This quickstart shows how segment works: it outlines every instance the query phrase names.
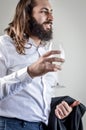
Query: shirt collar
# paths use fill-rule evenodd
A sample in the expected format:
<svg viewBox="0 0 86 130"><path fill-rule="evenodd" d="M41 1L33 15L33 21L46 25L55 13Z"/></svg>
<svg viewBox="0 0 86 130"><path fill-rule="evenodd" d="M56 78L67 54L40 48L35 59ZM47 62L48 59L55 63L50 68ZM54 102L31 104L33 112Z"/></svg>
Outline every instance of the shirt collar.
<svg viewBox="0 0 86 130"><path fill-rule="evenodd" d="M27 47L31 45L32 45L38 48L39 47L44 46L48 44L49 43L45 41L41 41L41 43L38 47L32 38L30 37L25 47Z"/></svg>

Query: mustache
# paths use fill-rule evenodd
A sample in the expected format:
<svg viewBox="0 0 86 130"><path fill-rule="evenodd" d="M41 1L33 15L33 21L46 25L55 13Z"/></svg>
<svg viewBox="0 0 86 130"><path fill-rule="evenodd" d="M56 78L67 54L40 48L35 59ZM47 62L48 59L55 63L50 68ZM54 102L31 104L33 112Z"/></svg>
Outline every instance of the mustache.
<svg viewBox="0 0 86 130"><path fill-rule="evenodd" d="M52 26L53 22L50 20L48 21L46 21L42 24L51 24Z"/></svg>

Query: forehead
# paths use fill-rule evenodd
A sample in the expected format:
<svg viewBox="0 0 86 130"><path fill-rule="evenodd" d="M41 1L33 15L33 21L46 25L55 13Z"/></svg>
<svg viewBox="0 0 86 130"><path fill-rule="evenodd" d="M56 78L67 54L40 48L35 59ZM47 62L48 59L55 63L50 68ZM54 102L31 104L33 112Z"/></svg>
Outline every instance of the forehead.
<svg viewBox="0 0 86 130"><path fill-rule="evenodd" d="M38 4L33 8L36 8L40 9L47 8L48 10L52 10L52 8L50 2L47 0L36 0L36 4Z"/></svg>

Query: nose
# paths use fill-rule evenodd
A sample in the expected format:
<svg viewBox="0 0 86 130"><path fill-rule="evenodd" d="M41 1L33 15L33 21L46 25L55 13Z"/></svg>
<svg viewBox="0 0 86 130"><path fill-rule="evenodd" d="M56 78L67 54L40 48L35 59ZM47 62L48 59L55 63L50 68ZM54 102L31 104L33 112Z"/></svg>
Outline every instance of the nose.
<svg viewBox="0 0 86 130"><path fill-rule="evenodd" d="M48 13L48 19L52 21L53 21L53 15L50 11L50 13Z"/></svg>

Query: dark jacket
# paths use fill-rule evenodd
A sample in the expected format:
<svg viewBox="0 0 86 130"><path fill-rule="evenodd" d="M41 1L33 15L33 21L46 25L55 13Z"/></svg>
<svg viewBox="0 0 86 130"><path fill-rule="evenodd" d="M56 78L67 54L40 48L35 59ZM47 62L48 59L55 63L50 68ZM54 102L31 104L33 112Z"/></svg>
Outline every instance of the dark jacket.
<svg viewBox="0 0 86 130"><path fill-rule="evenodd" d="M70 105L76 100L68 96L64 96L62 97L58 97L52 98L51 106L51 110L49 118L48 130L83 130L82 117L84 114L86 110L86 108L83 104L79 103L81 104L73 108L73 110L70 114L70 115L63 119L62 120L57 118L55 115L55 111L56 105L57 105L63 101L65 101Z"/></svg>

